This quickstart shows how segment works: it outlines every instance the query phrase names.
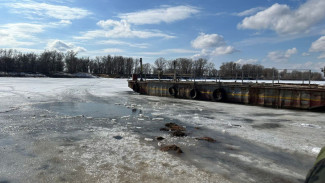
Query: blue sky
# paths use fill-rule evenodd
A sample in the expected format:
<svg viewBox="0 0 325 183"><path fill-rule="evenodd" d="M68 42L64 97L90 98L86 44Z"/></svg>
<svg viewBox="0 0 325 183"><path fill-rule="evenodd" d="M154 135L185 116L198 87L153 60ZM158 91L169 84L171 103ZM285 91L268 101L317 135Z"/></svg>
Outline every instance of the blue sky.
<svg viewBox="0 0 325 183"><path fill-rule="evenodd" d="M168 59L183 57L196 59L202 57L214 63L218 67L224 62L255 63L270 67L294 69L311 69L318 72L325 64L325 0L319 0L203 0L181 0L177 1L163 0L139 0L135 1L127 0L49 0L45 1L35 0L0 0L0 48L11 48L26 52L41 52L45 50L56 50L64 52L71 50L77 51L79 56L86 56L119 55L137 58L143 57L144 62L153 63L159 56Z"/></svg>

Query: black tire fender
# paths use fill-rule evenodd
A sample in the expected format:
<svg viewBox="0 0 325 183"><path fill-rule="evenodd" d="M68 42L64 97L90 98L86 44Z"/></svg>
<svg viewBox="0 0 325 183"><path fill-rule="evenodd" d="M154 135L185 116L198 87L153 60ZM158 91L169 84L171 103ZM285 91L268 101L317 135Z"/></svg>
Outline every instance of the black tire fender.
<svg viewBox="0 0 325 183"><path fill-rule="evenodd" d="M191 89L189 94L190 94L191 99L197 99L199 96L199 91L197 89L193 88L194 89Z"/></svg>
<svg viewBox="0 0 325 183"><path fill-rule="evenodd" d="M170 95L176 97L177 95L177 88L174 86L170 87L168 90Z"/></svg>
<svg viewBox="0 0 325 183"><path fill-rule="evenodd" d="M218 102L225 101L226 99L226 94L224 90L225 89L219 88L217 89L215 89L212 94L213 100Z"/></svg>

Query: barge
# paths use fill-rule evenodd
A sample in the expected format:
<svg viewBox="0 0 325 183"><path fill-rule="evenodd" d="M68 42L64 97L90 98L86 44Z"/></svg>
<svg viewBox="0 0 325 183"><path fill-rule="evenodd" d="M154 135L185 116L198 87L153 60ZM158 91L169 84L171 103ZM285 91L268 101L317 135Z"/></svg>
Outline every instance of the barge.
<svg viewBox="0 0 325 183"><path fill-rule="evenodd" d="M214 82L201 82L179 81L175 81L149 80L145 81L133 80L128 80L128 86L134 91L141 94L164 97L169 97L186 99L211 101L218 102L240 103L242 104L263 106L277 108L309 109L323 108L325 105L325 86L302 84L283 84L261 83Z"/></svg>
<svg viewBox="0 0 325 183"><path fill-rule="evenodd" d="M175 71L173 80L147 80L145 82L142 78L142 71L140 74L141 79L139 81L137 75L133 75L132 80L128 80L128 87L134 90L133 91L141 94L164 97L169 97L196 100L201 100L219 102L239 103L240 104L253 105L277 108L308 109L306 110L325 108L325 86L321 85L313 84L292 84L259 83L237 82L221 82L220 79L212 82L179 81L176 76L176 71ZM142 59L139 60L142 67Z"/></svg>

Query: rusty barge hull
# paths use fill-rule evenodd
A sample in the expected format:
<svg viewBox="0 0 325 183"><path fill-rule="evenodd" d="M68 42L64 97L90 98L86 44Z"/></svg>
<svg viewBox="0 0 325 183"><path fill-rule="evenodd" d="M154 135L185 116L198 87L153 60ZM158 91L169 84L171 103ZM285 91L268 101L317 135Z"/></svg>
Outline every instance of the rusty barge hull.
<svg viewBox="0 0 325 183"><path fill-rule="evenodd" d="M308 109L316 109L325 107L325 87L318 85L281 84L251 83L240 83L232 82L234 83L218 82L209 82L165 81L154 80L140 81L128 80L128 86L136 92L141 94L164 97L170 97L186 99L191 99L221 102L237 103L251 105L263 106L277 108Z"/></svg>

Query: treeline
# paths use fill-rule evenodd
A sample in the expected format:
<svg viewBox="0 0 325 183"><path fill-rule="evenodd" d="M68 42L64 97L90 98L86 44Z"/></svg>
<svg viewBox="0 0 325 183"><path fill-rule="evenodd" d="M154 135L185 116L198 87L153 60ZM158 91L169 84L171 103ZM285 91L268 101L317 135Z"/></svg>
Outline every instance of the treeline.
<svg viewBox="0 0 325 183"><path fill-rule="evenodd" d="M241 79L242 77L245 79L259 79L270 80L274 79L289 80L308 80L310 76L311 81L312 80L323 80L322 74L318 72L309 72L309 70L290 70L286 69L282 70L281 71L275 68L264 68L264 66L256 64L243 64L243 65L233 62L229 62L225 63L222 63L221 67L220 65L220 70L218 70L220 77L225 78L234 78Z"/></svg>
<svg viewBox="0 0 325 183"><path fill-rule="evenodd" d="M22 53L12 49L8 50L0 49L0 72L16 72L35 73L39 73L50 76L53 74L60 72L75 73L81 72L95 74L104 74L111 75L128 76L137 71L134 67L135 65L139 65L139 60L135 60L131 58L119 56L110 56L96 57L95 59L85 58L78 58L76 52L70 51L64 54L60 52L54 51L45 51L39 54L31 53Z"/></svg>
<svg viewBox="0 0 325 183"><path fill-rule="evenodd" d="M14 50L6 50L0 49L0 72L16 72L37 73L41 73L47 75L51 73L58 72L62 72L64 69L64 54L54 51L46 51L38 55L34 53L24 53L18 52Z"/></svg>
<svg viewBox="0 0 325 183"><path fill-rule="evenodd" d="M50 76L59 72L76 73L80 72L93 74L96 75L108 75L112 77L128 77L133 73L140 74L140 60L129 57L117 56L110 56L110 55L98 57L91 59L87 57L78 58L76 52L70 51L63 53L55 51L45 51L39 54L31 53L23 53L10 49L11 50L0 49L0 72L14 72L39 73ZM143 74L156 74L160 73L165 74L173 74L176 69L177 75L186 75L189 77L203 78L201 77L219 77L225 79L239 79L243 77L246 79L264 79L269 80L273 78L279 78L283 80L298 80L311 78L311 80L324 80L321 74L317 72L302 71L294 70L293 71L285 70L280 71L274 68L265 68L261 65L255 64L243 64L243 65L233 62L222 63L218 71L213 63L201 58L196 60L194 60L187 58L179 58L172 60L167 60L161 57L156 59L153 64L143 64Z"/></svg>
<svg viewBox="0 0 325 183"><path fill-rule="evenodd" d="M91 59L87 57L78 58L76 52L70 51L63 53L55 51L45 51L39 54L31 53L23 53L13 50L8 50L0 49L0 72L16 72L35 73L39 73L50 76L59 72L76 73L81 72L99 75L105 75L123 77L127 77L134 73L140 73L140 60L129 57L117 56L110 56L110 55L98 57ZM184 58L168 61L162 58L158 58L152 66L150 63L143 64L143 74L156 74L159 69L165 73L173 73L176 65L177 74L193 74L197 77L201 77L204 75L212 76L216 74L216 70L213 63L210 63L204 59L193 60Z"/></svg>

